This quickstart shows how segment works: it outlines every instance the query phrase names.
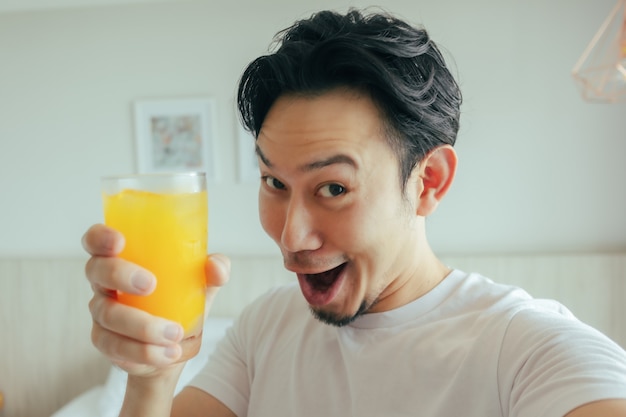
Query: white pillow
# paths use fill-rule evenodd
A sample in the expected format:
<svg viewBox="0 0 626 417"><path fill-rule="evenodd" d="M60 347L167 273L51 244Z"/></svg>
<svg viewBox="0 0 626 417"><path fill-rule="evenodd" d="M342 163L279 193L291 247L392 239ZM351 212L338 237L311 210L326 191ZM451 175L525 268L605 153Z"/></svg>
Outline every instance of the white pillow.
<svg viewBox="0 0 626 417"><path fill-rule="evenodd" d="M179 379L175 393L180 392L206 364L209 356L214 350L217 344L223 337L227 329L232 323L233 319L229 318L219 318L211 317L205 320L203 332L202 343L200 352L193 358L187 362ZM119 415L125 392L127 373L116 367L111 367L98 407L101 417L114 417Z"/></svg>

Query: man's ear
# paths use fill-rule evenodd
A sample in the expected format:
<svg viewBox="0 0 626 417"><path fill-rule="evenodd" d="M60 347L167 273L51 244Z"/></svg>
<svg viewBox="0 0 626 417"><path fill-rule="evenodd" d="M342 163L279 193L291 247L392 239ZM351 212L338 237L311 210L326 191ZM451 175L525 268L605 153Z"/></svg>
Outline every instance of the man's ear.
<svg viewBox="0 0 626 417"><path fill-rule="evenodd" d="M417 209L417 215L426 217L434 212L438 205L449 189L454 179L457 166L457 156L453 147L449 145L444 145L434 149L426 155L417 167L418 175L418 192L419 190Z"/></svg>

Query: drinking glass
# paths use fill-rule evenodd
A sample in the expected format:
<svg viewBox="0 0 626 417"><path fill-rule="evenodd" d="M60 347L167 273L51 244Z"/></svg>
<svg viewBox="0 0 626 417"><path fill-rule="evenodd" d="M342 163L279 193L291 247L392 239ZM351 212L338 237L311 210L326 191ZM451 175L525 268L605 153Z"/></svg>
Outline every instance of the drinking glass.
<svg viewBox="0 0 626 417"><path fill-rule="evenodd" d="M207 254L208 224L208 202L205 173L159 173L109 177L102 178L102 189L105 224L122 233L125 239L125 246L119 256L141 266L150 271L156 276L157 286L151 295L141 296L118 292L117 297L120 302L181 324L187 338L200 336L202 332L206 290L205 266Z"/></svg>

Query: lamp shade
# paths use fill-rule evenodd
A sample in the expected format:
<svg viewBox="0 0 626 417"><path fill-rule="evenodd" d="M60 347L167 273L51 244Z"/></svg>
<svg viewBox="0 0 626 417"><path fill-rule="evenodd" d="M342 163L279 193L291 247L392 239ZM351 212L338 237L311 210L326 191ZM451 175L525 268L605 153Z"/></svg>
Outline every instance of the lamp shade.
<svg viewBox="0 0 626 417"><path fill-rule="evenodd" d="M611 103L626 102L626 0L619 0L586 49L574 67L572 74L585 100L595 102L606 102Z"/></svg>

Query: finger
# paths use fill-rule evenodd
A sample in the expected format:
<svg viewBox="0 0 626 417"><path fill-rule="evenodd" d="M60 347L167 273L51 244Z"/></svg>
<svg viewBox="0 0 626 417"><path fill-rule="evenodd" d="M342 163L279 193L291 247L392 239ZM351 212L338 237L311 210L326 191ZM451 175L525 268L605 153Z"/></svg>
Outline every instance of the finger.
<svg viewBox="0 0 626 417"><path fill-rule="evenodd" d="M129 363L155 366L159 367L176 362L180 357L182 353L182 349L180 345L176 343L172 343L165 345L158 345L145 343L137 340L120 335L94 323L91 336L92 342L97 349L113 361L117 363Z"/></svg>
<svg viewBox="0 0 626 417"><path fill-rule="evenodd" d="M213 254L208 256L206 266L207 285L210 287L222 287L228 280L230 275L231 265L230 259L223 254Z"/></svg>
<svg viewBox="0 0 626 417"><path fill-rule="evenodd" d="M207 296L207 315L214 298L221 287L226 284L229 279L231 264L229 258L222 254L213 254L208 257L206 265L207 287L206 298Z"/></svg>
<svg viewBox="0 0 626 417"><path fill-rule="evenodd" d="M85 275L91 284L94 291L110 294L112 290L116 290L131 294L142 295L146 295L152 293L156 287L156 277L149 271L133 263L120 258L110 257L92 256L87 262L85 266Z"/></svg>
<svg viewBox="0 0 626 417"><path fill-rule="evenodd" d="M165 367L161 366L155 366L146 364L142 364L129 361L121 360L112 360L113 364L118 367L125 371L130 375L138 375L140 376L152 374L153 375L157 372L164 370L172 369L172 367L176 367L177 376L179 376L183 369L186 362L182 357L180 360L173 364ZM184 357L185 348L186 347L182 347L183 355Z"/></svg>
<svg viewBox="0 0 626 417"><path fill-rule="evenodd" d="M154 366L142 364L135 363L130 361L110 359L113 365L130 374L135 375L146 375L154 372L157 368Z"/></svg>
<svg viewBox="0 0 626 417"><path fill-rule="evenodd" d="M124 246L125 241L122 234L115 230L102 224L98 224L91 226L83 236L81 242L84 249L91 255L108 256L114 256L120 253Z"/></svg>
<svg viewBox="0 0 626 417"><path fill-rule="evenodd" d="M149 344L165 346L182 341L184 333L182 326L178 323L154 316L139 309L122 304L113 298L96 294L89 303L89 307L95 326L136 341Z"/></svg>

